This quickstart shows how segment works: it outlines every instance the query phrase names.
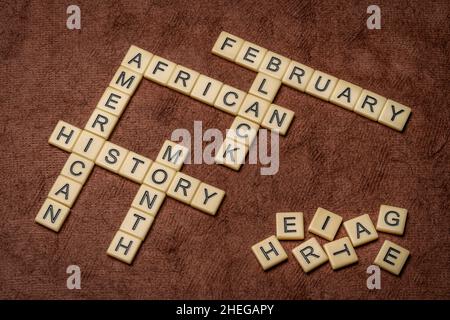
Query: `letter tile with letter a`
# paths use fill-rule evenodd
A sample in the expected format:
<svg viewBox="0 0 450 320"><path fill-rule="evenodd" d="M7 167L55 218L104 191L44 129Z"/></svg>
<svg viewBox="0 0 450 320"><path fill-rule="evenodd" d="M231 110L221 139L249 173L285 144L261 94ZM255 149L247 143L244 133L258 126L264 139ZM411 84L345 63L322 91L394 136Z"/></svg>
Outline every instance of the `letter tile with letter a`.
<svg viewBox="0 0 450 320"><path fill-rule="evenodd" d="M358 217L348 220L343 223L345 229L354 247L357 247L372 241L378 240L378 235L374 226L368 214L365 214Z"/></svg>
<svg viewBox="0 0 450 320"><path fill-rule="evenodd" d="M142 241L138 238L119 230L115 235L107 251L108 255L128 264L131 264L140 246Z"/></svg>
<svg viewBox="0 0 450 320"><path fill-rule="evenodd" d="M275 236L271 236L266 239L256 244L251 248L261 266L263 270L267 270L275 266L288 259L288 257L285 251L282 246L278 240Z"/></svg>
<svg viewBox="0 0 450 320"><path fill-rule="evenodd" d="M133 45L131 45L124 58L121 65L130 69L136 73L143 74L149 64L153 54L145 50Z"/></svg>
<svg viewBox="0 0 450 320"><path fill-rule="evenodd" d="M48 195L48 197L68 207L72 207L78 195L81 190L82 186L81 184L73 180L61 175L59 175Z"/></svg>

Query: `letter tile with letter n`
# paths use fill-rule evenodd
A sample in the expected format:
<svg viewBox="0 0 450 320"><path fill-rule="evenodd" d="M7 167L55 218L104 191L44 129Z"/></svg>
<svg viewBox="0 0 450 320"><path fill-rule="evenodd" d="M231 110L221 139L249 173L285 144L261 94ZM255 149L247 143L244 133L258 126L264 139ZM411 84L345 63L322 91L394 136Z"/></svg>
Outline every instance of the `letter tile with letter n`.
<svg viewBox="0 0 450 320"><path fill-rule="evenodd" d="M279 133L281 135L285 135L287 132L294 117L295 113L290 110L274 104L271 104L266 114L261 125L263 127Z"/></svg>
<svg viewBox="0 0 450 320"><path fill-rule="evenodd" d="M334 213L323 208L319 207L316 212L309 226L308 231L325 239L329 241L333 240L340 226L342 221L342 217Z"/></svg>
<svg viewBox="0 0 450 320"><path fill-rule="evenodd" d="M374 262L377 265L383 269L393 274L399 276L410 254L409 250L406 249L388 240L385 240Z"/></svg>
<svg viewBox="0 0 450 320"><path fill-rule="evenodd" d="M62 169L61 174L81 184L84 184L89 176L94 166L94 162L78 155L72 152Z"/></svg>
<svg viewBox="0 0 450 320"><path fill-rule="evenodd" d="M278 54L271 51L268 51L265 56L263 60L259 69L259 72L262 72L280 80L282 79L289 65L291 60L283 56Z"/></svg>
<svg viewBox="0 0 450 320"><path fill-rule="evenodd" d="M99 109L95 109L92 114L85 126L85 130L89 131L105 139L108 139L118 121L118 117L115 116L109 113Z"/></svg>
<svg viewBox="0 0 450 320"><path fill-rule="evenodd" d="M48 197L68 207L72 207L78 195L81 190L82 186L81 184L73 180L61 175L60 174L49 192Z"/></svg>
<svg viewBox="0 0 450 320"><path fill-rule="evenodd" d="M143 74L149 64L153 54L145 50L133 45L131 45L124 58L121 65L130 69L136 73Z"/></svg>
<svg viewBox="0 0 450 320"><path fill-rule="evenodd" d="M376 229L382 232L389 233L397 235L403 235L406 223L407 215L407 209L386 205L381 205L379 212Z"/></svg>
<svg viewBox="0 0 450 320"><path fill-rule="evenodd" d="M229 138L226 138L221 146L218 151L214 159L216 163L223 165L232 169L238 172L245 159L245 158L249 149L247 145L242 144Z"/></svg>
<svg viewBox="0 0 450 320"><path fill-rule="evenodd" d="M379 117L378 122L389 127L398 131L403 131L405 125L409 117L411 112L411 108L396 102L392 100L388 99Z"/></svg>
<svg viewBox="0 0 450 320"><path fill-rule="evenodd" d="M365 214L358 217L348 220L343 223L345 229L354 247L358 247L359 246L378 239L378 235L374 226L368 214Z"/></svg>
<svg viewBox="0 0 450 320"><path fill-rule="evenodd" d="M276 222L277 238L280 240L300 240L304 239L304 233L303 212L280 212L276 214Z"/></svg>
<svg viewBox="0 0 450 320"><path fill-rule="evenodd" d="M356 113L374 121L377 121L381 113L386 101L386 98L368 90L364 89L361 94L355 106L354 111Z"/></svg>
<svg viewBox="0 0 450 320"><path fill-rule="evenodd" d="M240 49L244 42L244 40L238 37L224 31L222 31L219 36L214 45L212 49L212 53L230 61L234 61Z"/></svg>
<svg viewBox="0 0 450 320"><path fill-rule="evenodd" d="M315 269L323 264L329 260L327 255L319 243L316 238L311 238L293 249L292 251L295 257L299 263L305 273L307 273Z"/></svg>
<svg viewBox="0 0 450 320"><path fill-rule="evenodd" d="M142 184L137 193L133 201L131 206L152 216L156 216L164 200L166 195L165 193L152 188L144 184Z"/></svg>
<svg viewBox="0 0 450 320"><path fill-rule="evenodd" d="M190 95L190 94L199 75L199 73L193 70L183 66L177 65L169 80L167 84L168 87L173 89L183 94Z"/></svg>
<svg viewBox="0 0 450 320"><path fill-rule="evenodd" d="M171 141L170 140L166 140L163 145L156 159L156 161L177 171L179 171L188 155L189 149L181 145Z"/></svg>
<svg viewBox="0 0 450 320"><path fill-rule="evenodd" d="M282 80L283 84L303 92L306 90L306 87L314 72L314 69L302 64L295 61L291 61L286 72L285 73Z"/></svg>
<svg viewBox="0 0 450 320"><path fill-rule="evenodd" d="M167 192L167 195L173 198L186 204L190 204L194 196L196 191L200 184L200 180L189 176L186 174L179 172L177 172L174 178L171 183Z"/></svg>
<svg viewBox="0 0 450 320"><path fill-rule="evenodd" d="M127 155L123 163L120 168L119 173L122 176L132 180L133 181L138 183L142 183L143 179L151 164L152 160L148 158L131 151Z"/></svg>
<svg viewBox="0 0 450 320"><path fill-rule="evenodd" d="M224 84L221 89L218 95L214 104L214 107L218 109L231 114L236 115L242 103L245 98L246 94L245 92L225 84Z"/></svg>
<svg viewBox="0 0 450 320"><path fill-rule="evenodd" d="M69 152L71 152L74 145L81 131L80 129L65 122L60 120L57 124L49 138L48 143Z"/></svg>
<svg viewBox="0 0 450 320"><path fill-rule="evenodd" d="M281 85L281 81L277 79L262 73L258 73L249 91L249 93L264 99L270 102L273 101Z"/></svg>
<svg viewBox="0 0 450 320"><path fill-rule="evenodd" d="M128 264L131 264L140 246L142 241L138 238L129 234L119 230L115 235L107 251L108 255Z"/></svg>
<svg viewBox="0 0 450 320"><path fill-rule="evenodd" d="M190 205L195 208L211 215L215 215L222 201L225 196L225 191L218 188L205 183L201 182L192 200Z"/></svg>
<svg viewBox="0 0 450 320"><path fill-rule="evenodd" d="M47 198L38 213L35 219L35 222L44 226L58 233L60 229L68 215L70 211L70 208L59 203L51 199Z"/></svg>
<svg viewBox="0 0 450 320"><path fill-rule="evenodd" d="M138 210L134 208L130 208L121 225L120 230L124 231L142 240L144 240L154 220L154 217Z"/></svg>
<svg viewBox="0 0 450 320"><path fill-rule="evenodd" d="M306 93L323 100L328 101L333 92L333 91L339 79L326 73L322 72L318 70L315 70L306 88Z"/></svg>
<svg viewBox="0 0 450 320"><path fill-rule="evenodd" d="M116 72L109 85L109 86L125 93L131 96L134 93L142 79L142 75L122 66L120 66Z"/></svg>
<svg viewBox="0 0 450 320"><path fill-rule="evenodd" d="M104 144L95 161L96 164L105 169L109 170L113 172L118 173L121 166L127 156L128 150L112 143L107 140Z"/></svg>
<svg viewBox="0 0 450 320"><path fill-rule="evenodd" d="M174 70L176 66L176 64L164 58L155 55L152 59L144 74L144 78L165 86L168 82L170 77Z"/></svg>
<svg viewBox="0 0 450 320"><path fill-rule="evenodd" d="M267 270L275 266L288 259L288 257L285 251L280 243L277 238L273 235L262 241L252 246L252 250L261 266L262 266L263 270Z"/></svg>
<svg viewBox="0 0 450 320"><path fill-rule="evenodd" d="M359 260L349 238L345 237L340 239L324 244L324 249L328 256L331 265L333 270L336 270L355 263Z"/></svg>

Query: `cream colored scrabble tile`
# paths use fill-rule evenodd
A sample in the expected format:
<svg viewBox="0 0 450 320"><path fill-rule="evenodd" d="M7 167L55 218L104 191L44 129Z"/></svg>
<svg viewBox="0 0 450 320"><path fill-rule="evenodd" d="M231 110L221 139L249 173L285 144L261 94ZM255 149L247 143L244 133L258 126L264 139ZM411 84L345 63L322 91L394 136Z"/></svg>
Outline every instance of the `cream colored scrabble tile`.
<svg viewBox="0 0 450 320"><path fill-rule="evenodd" d="M321 237L329 241L333 240L340 226L342 221L342 217L325 209L319 207L316 212L308 228L308 231Z"/></svg>
<svg viewBox="0 0 450 320"><path fill-rule="evenodd" d="M163 145L156 159L156 161L177 171L180 170L183 164L189 153L189 150L185 147L169 140L166 140Z"/></svg>
<svg viewBox="0 0 450 320"><path fill-rule="evenodd" d="M252 246L252 250L256 257L258 261L264 270L267 270L279 264L284 261L288 258L287 254L278 240L275 236L271 236L266 239Z"/></svg>
<svg viewBox="0 0 450 320"><path fill-rule="evenodd" d="M259 68L259 72L262 72L280 80L282 79L289 65L291 60L283 56L278 54L271 51L268 51L265 56Z"/></svg>
<svg viewBox="0 0 450 320"><path fill-rule="evenodd" d="M281 81L277 79L267 75L263 73L258 73L249 91L249 93L264 99L271 102L273 101L281 85Z"/></svg>
<svg viewBox="0 0 450 320"><path fill-rule="evenodd" d="M120 66L116 72L109 85L110 86L129 95L133 95L138 86L142 79L142 75L122 66Z"/></svg>
<svg viewBox="0 0 450 320"><path fill-rule="evenodd" d="M71 152L74 145L81 131L80 129L65 122L60 120L57 124L49 138L48 143L69 152Z"/></svg>
<svg viewBox="0 0 450 320"><path fill-rule="evenodd" d="M120 168L126 157L128 153L128 150L112 143L107 140L104 144L95 161L95 165L96 164L104 168L113 172L118 173Z"/></svg>
<svg viewBox="0 0 450 320"><path fill-rule="evenodd" d="M96 158L106 140L88 131L83 130L80 135L74 147L73 148L73 152L78 154L90 160L95 161Z"/></svg>
<svg viewBox="0 0 450 320"><path fill-rule="evenodd" d="M35 219L35 222L44 226L58 233L70 211L69 207L67 207L51 199L47 198L42 206L39 211Z"/></svg>
<svg viewBox="0 0 450 320"><path fill-rule="evenodd" d="M72 153L69 157L64 166L61 172L61 174L81 184L84 184L89 176L94 166L94 162L76 154Z"/></svg>
<svg viewBox="0 0 450 320"><path fill-rule="evenodd" d="M383 232L398 235L403 235L406 223L407 215L407 209L386 205L381 205L380 207L379 214L376 227L377 230Z"/></svg>
<svg viewBox="0 0 450 320"><path fill-rule="evenodd" d="M225 191L218 188L205 183L201 182L190 204L191 206L195 208L211 215L216 215L217 211L225 196Z"/></svg>
<svg viewBox="0 0 450 320"><path fill-rule="evenodd" d="M190 94L199 75L197 71L187 68L181 65L177 65L168 82L167 86L183 94L190 95Z"/></svg>
<svg viewBox="0 0 450 320"><path fill-rule="evenodd" d="M377 265L383 269L395 275L400 275L401 272L410 254L409 250L406 249L388 240L385 240L374 262Z"/></svg>
<svg viewBox="0 0 450 320"><path fill-rule="evenodd" d="M103 94L101 98L96 107L101 110L108 112L118 117L120 117L125 109L130 99L130 95L128 95L120 91L110 87L108 87Z"/></svg>
<svg viewBox="0 0 450 320"><path fill-rule="evenodd" d="M381 113L379 117L378 122L398 131L403 131L405 125L409 117L412 109L408 107L392 100L388 99L385 104Z"/></svg>
<svg viewBox="0 0 450 320"><path fill-rule="evenodd" d="M143 184L138 191L132 203L132 207L144 212L152 216L156 216L165 198L166 194L160 191Z"/></svg>
<svg viewBox="0 0 450 320"><path fill-rule="evenodd" d="M282 83L290 87L298 90L302 92L306 90L307 85L312 76L314 72L314 69L300 63L292 60L289 65L282 79Z"/></svg>
<svg viewBox="0 0 450 320"><path fill-rule="evenodd" d="M358 99L354 109L354 112L372 120L377 121L386 102L386 98L365 89L364 89Z"/></svg>
<svg viewBox="0 0 450 320"><path fill-rule="evenodd" d="M293 254L299 263L305 273L307 273L315 269L323 264L329 260L327 255L320 244L315 238L311 238L303 243L296 247L292 250Z"/></svg>
<svg viewBox="0 0 450 320"><path fill-rule="evenodd" d="M68 207L72 207L78 195L81 190L82 186L81 184L61 175L59 175L49 192L48 197Z"/></svg>
<svg viewBox="0 0 450 320"><path fill-rule="evenodd" d="M133 45L131 45L121 64L121 65L126 67L139 74L143 74L149 64L153 54L145 50Z"/></svg>
<svg viewBox="0 0 450 320"><path fill-rule="evenodd" d="M327 101L329 100L338 81L339 80L335 77L325 73L318 70L315 70L306 88L305 92L311 95L324 100Z"/></svg>
<svg viewBox="0 0 450 320"><path fill-rule="evenodd" d="M119 230L115 235L107 251L108 255L125 263L131 264L140 246L142 241L138 238Z"/></svg>
<svg viewBox="0 0 450 320"><path fill-rule="evenodd" d="M295 115L293 111L274 104L271 104L261 124L261 126L267 129L278 132L281 136L286 134L293 119Z"/></svg>
<svg viewBox="0 0 450 320"><path fill-rule="evenodd" d="M194 195L200 184L200 180L197 179L180 172L177 172L170 185L167 191L167 195L177 200L187 204L190 204Z"/></svg>
<svg viewBox="0 0 450 320"><path fill-rule="evenodd" d="M214 45L212 49L212 53L230 61L234 61L235 58L244 42L244 40L238 37L224 31L222 31L219 36Z"/></svg>
<svg viewBox="0 0 450 320"><path fill-rule="evenodd" d="M101 137L105 139L108 139L118 121L118 117L115 116L109 113L99 109L94 109L94 110L86 125L84 129Z"/></svg>
<svg viewBox="0 0 450 320"><path fill-rule="evenodd" d="M352 243L353 247L357 247L359 246L378 239L378 235L376 230L368 214L365 214L349 220L348 220L343 223L345 229Z"/></svg>
<svg viewBox="0 0 450 320"><path fill-rule="evenodd" d="M215 163L221 164L234 170L238 171L244 162L249 148L245 145L228 138L226 138L221 146L217 152L215 158Z"/></svg>
<svg viewBox="0 0 450 320"><path fill-rule="evenodd" d="M154 55L151 61L144 74L144 78L153 81L162 85L166 85L168 83L169 79L175 68L176 64L164 58Z"/></svg>
<svg viewBox="0 0 450 320"><path fill-rule="evenodd" d="M260 125L266 113L270 106L270 102L266 100L262 99L250 94L247 94L239 110L238 115L242 117L252 121Z"/></svg>
<svg viewBox="0 0 450 320"><path fill-rule="evenodd" d="M172 180L176 173L175 170L161 164L157 162L153 162L150 167L144 179L143 183L151 187L159 190L163 192L166 192Z"/></svg>
<svg viewBox="0 0 450 320"><path fill-rule="evenodd" d="M119 173L120 175L130 179L138 183L142 183L144 177L153 161L148 158L130 151L127 155L123 163L120 168Z"/></svg>
<svg viewBox="0 0 450 320"><path fill-rule="evenodd" d="M237 64L247 68L254 71L258 71L259 66L260 66L267 51L267 49L247 41L245 41L235 59L235 61Z"/></svg>
<svg viewBox="0 0 450 320"><path fill-rule="evenodd" d="M245 92L240 90L224 84L221 89L214 103L214 107L220 110L224 111L233 115L236 115L242 103L245 98L246 94Z"/></svg>
<svg viewBox="0 0 450 320"><path fill-rule="evenodd" d="M280 212L276 214L276 230L277 234L276 235L279 240L300 240L304 239L304 233L303 212Z"/></svg>
<svg viewBox="0 0 450 320"><path fill-rule="evenodd" d="M219 81L204 75L200 75L197 80L192 90L190 95L191 97L209 105L213 106L216 99L222 87L223 83Z"/></svg>
<svg viewBox="0 0 450 320"><path fill-rule="evenodd" d="M345 237L334 241L324 244L324 249L328 257L333 270L339 269L357 262L358 258L349 238Z"/></svg>
<svg viewBox="0 0 450 320"><path fill-rule="evenodd" d="M124 231L142 240L144 240L154 220L154 217L138 210L134 208L130 208L121 225L120 230Z"/></svg>
<svg viewBox="0 0 450 320"><path fill-rule="evenodd" d="M229 138L246 145L251 146L257 134L259 129L259 125L242 117L236 116L231 126L227 131L227 138Z"/></svg>
<svg viewBox="0 0 450 320"><path fill-rule="evenodd" d="M330 102L334 104L344 108L348 110L353 110L358 99L362 91L362 88L358 86L344 80L340 79L339 80L330 98Z"/></svg>

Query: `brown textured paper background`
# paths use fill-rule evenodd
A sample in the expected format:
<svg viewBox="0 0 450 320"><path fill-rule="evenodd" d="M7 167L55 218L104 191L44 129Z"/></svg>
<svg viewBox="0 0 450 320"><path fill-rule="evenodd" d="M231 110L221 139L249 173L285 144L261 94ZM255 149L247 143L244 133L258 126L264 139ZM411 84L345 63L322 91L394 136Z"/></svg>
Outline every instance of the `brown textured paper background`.
<svg viewBox="0 0 450 320"><path fill-rule="evenodd" d="M79 32L66 29L66 8L73 2L12 1L2 4L0 49L2 84L0 91L1 115L1 147L0 298L132 299L351 299L450 299L449 272L449 180L450 176L449 121L449 5L447 1L433 2L377 1L382 10L382 29L369 31L366 27L368 1L348 2L308 1L224 2L143 1L99 3L92 1L77 1L82 13L82 28ZM217 216L211 217L174 200L166 199L150 232L131 267L109 257L104 253L140 186L96 166L60 232L56 234L34 223L35 216L69 154L48 144L47 139L59 119L83 127L130 45L136 45L246 91L250 88L255 73L213 55L209 52L222 29L293 59L352 82L412 107L413 115L405 132L399 133L348 111L283 86L274 102L295 111L296 117L286 137L281 139L281 164L277 176L260 176L258 165L245 165L238 173L218 165L185 165L183 172L226 190L227 196ZM334 272L328 264L306 276L289 251L301 242L283 242L290 260L268 272L263 272L250 249L253 244L275 233L275 212L291 210L303 211L308 225L317 207L322 206L348 219L367 212L375 221L382 202L409 209L405 236L397 237L381 233L377 241L357 249L359 264ZM154 159L163 143L175 128L188 128L192 133L194 120L202 121L205 129L214 127L224 130L232 123L233 117L167 88L145 80L140 86L112 135L110 141ZM411 250L411 257L400 278L382 271L382 290L366 289L367 270L385 239L389 239ZM68 290L66 268L72 264L80 266L82 273L82 290ZM337 237L346 235L342 226Z"/></svg>

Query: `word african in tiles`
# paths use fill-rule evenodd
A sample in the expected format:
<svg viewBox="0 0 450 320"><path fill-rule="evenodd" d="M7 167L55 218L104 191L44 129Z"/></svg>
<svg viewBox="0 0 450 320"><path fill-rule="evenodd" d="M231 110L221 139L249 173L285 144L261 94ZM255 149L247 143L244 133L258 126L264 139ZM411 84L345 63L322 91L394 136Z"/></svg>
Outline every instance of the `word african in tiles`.
<svg viewBox="0 0 450 320"><path fill-rule="evenodd" d="M306 274L329 261L332 269L336 270L358 262L358 258L355 248L378 239L378 231L398 235L403 235L405 227L407 215L406 209L385 205L381 205L376 226L375 227L368 213L346 221L342 223L348 236L335 240L335 236L343 220L341 216L322 208L318 208L308 228L309 232L326 240L331 241L322 246L314 236L293 249L292 253ZM304 224L302 212L278 212L276 216L276 234L269 237L252 246L252 250L263 269L267 270L289 259L279 240L304 240ZM373 263L398 276L410 254L408 250L386 239Z"/></svg>

